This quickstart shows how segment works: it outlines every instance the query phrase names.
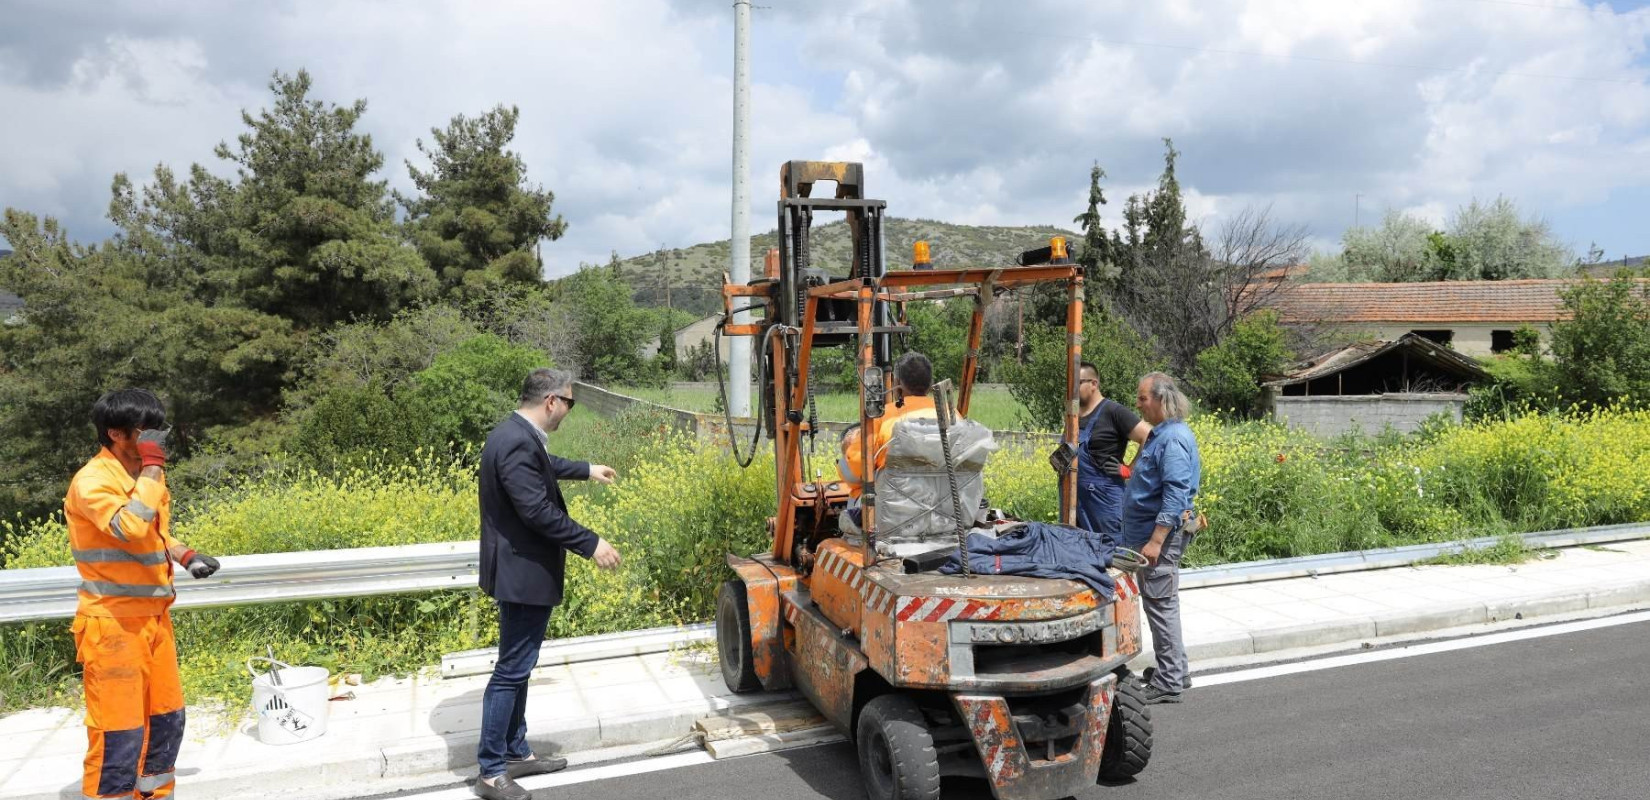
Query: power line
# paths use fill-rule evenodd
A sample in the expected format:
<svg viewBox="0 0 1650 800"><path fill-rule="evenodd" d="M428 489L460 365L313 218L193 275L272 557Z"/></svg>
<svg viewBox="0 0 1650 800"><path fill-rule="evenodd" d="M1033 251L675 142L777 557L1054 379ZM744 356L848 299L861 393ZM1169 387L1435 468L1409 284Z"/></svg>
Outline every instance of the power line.
<svg viewBox="0 0 1650 800"><path fill-rule="evenodd" d="M1534 73L1505 70L1480 70L1470 67L1400 63L1273 53L1136 40L1125 40L1065 33L1055 30L1014 28L994 25L995 30L1015 30L1041 38L1058 38L1124 47L1150 48L1275 60L1299 61L1310 63L1371 67L1397 70L1493 76L1640 86L1644 81L1628 79ZM845 17L885 23L893 22L889 18L860 14L849 14ZM1510 0L1481 0L1485 2L1510 2Z"/></svg>

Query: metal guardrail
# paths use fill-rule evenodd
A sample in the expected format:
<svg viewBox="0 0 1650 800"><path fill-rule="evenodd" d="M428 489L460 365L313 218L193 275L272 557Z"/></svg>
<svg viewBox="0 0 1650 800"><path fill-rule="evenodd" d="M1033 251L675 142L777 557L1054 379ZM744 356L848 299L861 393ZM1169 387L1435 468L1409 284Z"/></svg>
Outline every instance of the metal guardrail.
<svg viewBox="0 0 1650 800"><path fill-rule="evenodd" d="M222 569L211 579L193 580L180 570L176 584L178 595L174 608L198 608L474 588L478 577L478 543L471 541L338 550L221 557ZM1180 580L1183 588L1225 585L1362 570L1405 566L1450 553L1490 547L1501 541L1499 536L1464 541L1251 562L1184 570ZM71 567L0 570L0 623L73 617L77 602L78 573ZM1527 546L1548 548L1599 544L1650 537L1650 523L1628 524L1527 534L1522 537Z"/></svg>
<svg viewBox="0 0 1650 800"><path fill-rule="evenodd" d="M478 574L478 544L474 541L354 549L220 557L221 569L214 577L196 581L180 570L176 572L177 599L174 608L200 608L469 588L475 587ZM0 623L72 617L77 604L78 574L74 566L0 571Z"/></svg>

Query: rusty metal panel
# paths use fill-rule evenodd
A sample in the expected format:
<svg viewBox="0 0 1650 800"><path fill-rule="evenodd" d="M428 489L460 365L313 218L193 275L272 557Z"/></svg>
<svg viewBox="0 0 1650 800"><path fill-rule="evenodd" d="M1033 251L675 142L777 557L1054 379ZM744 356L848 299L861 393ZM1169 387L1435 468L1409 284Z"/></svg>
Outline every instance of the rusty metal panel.
<svg viewBox="0 0 1650 800"><path fill-rule="evenodd" d="M840 539L832 539L824 542L816 553L814 569L809 580L809 590L814 602L829 620L840 629L852 631L855 636L859 634L863 605L860 590L866 580L862 569L863 553Z"/></svg>
<svg viewBox="0 0 1650 800"><path fill-rule="evenodd" d="M1086 786L1096 780L1102 758L1110 716L1114 708L1117 680L1116 674L1108 674L1090 685L1088 727L1084 734L1080 750L1084 765Z"/></svg>
<svg viewBox="0 0 1650 800"><path fill-rule="evenodd" d="M897 655L893 673L887 676L896 686L944 688L950 680L949 635L946 622L907 622L898 624L896 629Z"/></svg>
<svg viewBox="0 0 1650 800"><path fill-rule="evenodd" d="M1006 800L1005 787L1013 787L1026 775L1030 768L1029 759L1012 719L1006 699L1000 696L958 694L952 699L961 721L970 733L996 796Z"/></svg>
<svg viewBox="0 0 1650 800"><path fill-rule="evenodd" d="M953 703L964 726L969 730L995 796L1000 800L1046 800L1085 793L1096 782L1115 691L1116 675L1107 674L1089 684L1077 747L1050 760L1035 757L1015 720L1010 698L997 695L961 694L953 695Z"/></svg>
<svg viewBox="0 0 1650 800"><path fill-rule="evenodd" d="M794 683L832 724L851 736L855 679L859 672L867 668L868 663L853 641L849 640L816 608L810 608L801 592L787 595L787 614L791 618L795 637L794 657L791 661Z"/></svg>
<svg viewBox="0 0 1650 800"><path fill-rule="evenodd" d="M1119 575L1116 583L1118 596L1114 604L1116 638L1115 653L1106 654L1124 656L1126 660L1139 652L1142 646L1141 633L1141 615L1139 593L1135 578L1131 575Z"/></svg>
<svg viewBox="0 0 1650 800"><path fill-rule="evenodd" d="M894 674L894 666L897 656L897 643L891 609L894 596L879 584L879 570L874 569L865 571L866 579L862 587L864 602L860 635L861 647L872 669L886 677Z"/></svg>
<svg viewBox="0 0 1650 800"><path fill-rule="evenodd" d="M790 679L789 671L784 667L785 649L781 628L780 592L795 583L795 573L787 568L779 567L783 574L777 574L774 565L729 554L726 561L744 584L751 628L753 667L764 688L770 691L788 687Z"/></svg>
<svg viewBox="0 0 1650 800"><path fill-rule="evenodd" d="M1103 605L1104 601L1091 589L1075 581L995 575L977 575L971 578L924 573L901 576L884 586L898 594L893 613L898 621L947 621L953 619L1037 620L1062 618L1083 613Z"/></svg>

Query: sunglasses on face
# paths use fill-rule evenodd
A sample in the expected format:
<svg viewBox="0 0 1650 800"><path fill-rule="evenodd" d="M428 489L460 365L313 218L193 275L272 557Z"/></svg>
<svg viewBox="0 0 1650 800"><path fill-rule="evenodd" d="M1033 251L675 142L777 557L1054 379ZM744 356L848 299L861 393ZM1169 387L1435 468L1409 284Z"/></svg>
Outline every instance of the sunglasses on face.
<svg viewBox="0 0 1650 800"><path fill-rule="evenodd" d="M552 395L551 396L562 401L570 412L573 409L576 403L575 399L572 396Z"/></svg>

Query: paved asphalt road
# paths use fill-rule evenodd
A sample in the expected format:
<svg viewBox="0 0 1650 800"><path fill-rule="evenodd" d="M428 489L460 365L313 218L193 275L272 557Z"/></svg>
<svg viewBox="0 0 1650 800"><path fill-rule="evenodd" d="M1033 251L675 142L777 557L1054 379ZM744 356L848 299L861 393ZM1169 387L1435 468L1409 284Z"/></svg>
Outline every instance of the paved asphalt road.
<svg viewBox="0 0 1650 800"><path fill-rule="evenodd" d="M1084 800L1259 798L1558 800L1650 797L1650 624L1644 622L1428 655L1195 689L1182 706L1157 706L1155 756L1145 773L1129 785L1096 788L1079 796ZM534 798L698 800L862 800L852 745L835 744L544 790ZM985 799L992 797L982 781L947 780L945 800Z"/></svg>

